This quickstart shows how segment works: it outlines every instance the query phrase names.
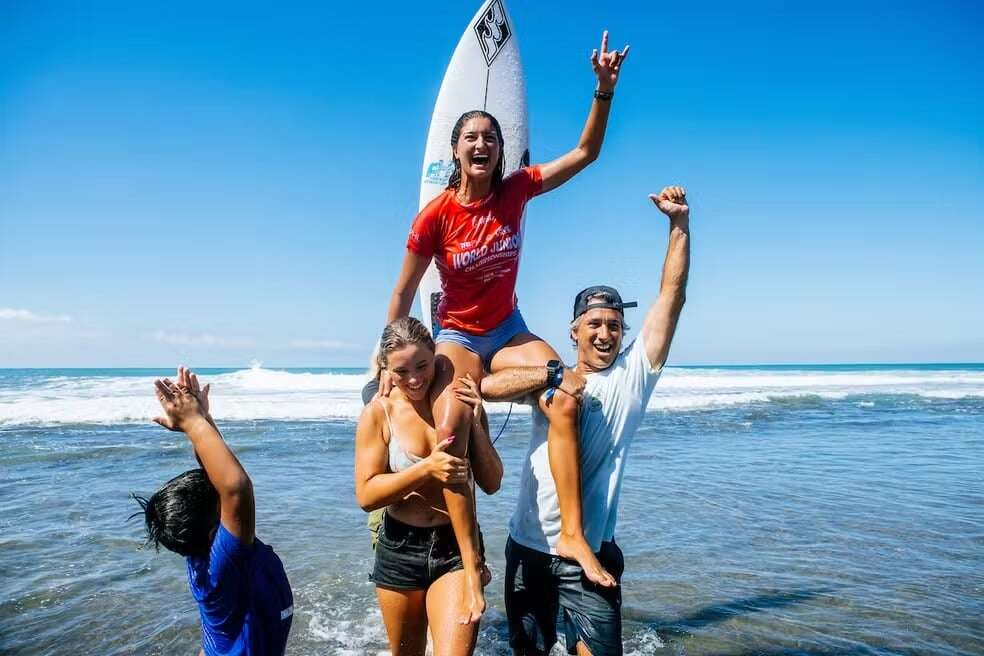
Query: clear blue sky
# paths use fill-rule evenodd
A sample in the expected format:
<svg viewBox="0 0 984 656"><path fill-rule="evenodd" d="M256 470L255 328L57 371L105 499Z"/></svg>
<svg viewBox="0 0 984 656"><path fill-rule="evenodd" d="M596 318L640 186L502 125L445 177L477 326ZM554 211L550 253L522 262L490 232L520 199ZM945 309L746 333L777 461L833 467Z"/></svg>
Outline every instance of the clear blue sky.
<svg viewBox="0 0 984 656"><path fill-rule="evenodd" d="M255 358L270 366L362 365L380 329L417 201L421 159L430 115L448 58L478 2L423 3L39 2L0 3L0 366L240 366ZM670 363L981 361L984 355L984 14L976 2L749 2L557 2L510 2L526 68L534 161L551 158L574 146L589 106L593 80L587 56L605 27L616 44L632 43L601 159L567 186L531 202L518 293L529 326L568 354L564 331L575 291L604 281L648 305L657 290L666 237L665 220L646 202L646 193L677 182L690 190L694 255L689 297Z"/></svg>

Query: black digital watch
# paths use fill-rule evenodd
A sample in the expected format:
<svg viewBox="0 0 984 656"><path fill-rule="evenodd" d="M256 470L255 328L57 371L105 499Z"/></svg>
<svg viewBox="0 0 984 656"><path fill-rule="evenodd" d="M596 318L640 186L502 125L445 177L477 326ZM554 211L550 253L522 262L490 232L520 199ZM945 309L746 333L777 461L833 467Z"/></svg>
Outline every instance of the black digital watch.
<svg viewBox="0 0 984 656"><path fill-rule="evenodd" d="M561 361L557 360L551 360L546 363L547 371L547 379L549 387L554 388L559 388L562 383L564 375L564 367Z"/></svg>

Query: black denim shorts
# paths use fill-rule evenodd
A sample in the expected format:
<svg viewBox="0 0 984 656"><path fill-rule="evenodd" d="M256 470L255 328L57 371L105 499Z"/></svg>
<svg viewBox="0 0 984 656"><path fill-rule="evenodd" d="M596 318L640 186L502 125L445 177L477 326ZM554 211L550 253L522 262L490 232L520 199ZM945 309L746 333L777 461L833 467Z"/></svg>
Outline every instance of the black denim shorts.
<svg viewBox="0 0 984 656"><path fill-rule="evenodd" d="M576 643L582 640L594 656L622 656L621 585L608 588L593 584L585 578L581 567L576 563L520 545L510 537L506 545L506 568L505 599L511 646L515 649L548 652L557 640L557 612L562 609L567 650L569 654L576 654ZM614 540L602 544L597 556L603 567L619 582L624 571L624 557Z"/></svg>
<svg viewBox="0 0 984 656"><path fill-rule="evenodd" d="M432 527L418 527L406 524L385 513L375 549L375 564L370 578L377 586L399 590L409 590L426 589L441 576L464 568L454 532L450 524ZM480 536L480 553L484 559L484 547Z"/></svg>

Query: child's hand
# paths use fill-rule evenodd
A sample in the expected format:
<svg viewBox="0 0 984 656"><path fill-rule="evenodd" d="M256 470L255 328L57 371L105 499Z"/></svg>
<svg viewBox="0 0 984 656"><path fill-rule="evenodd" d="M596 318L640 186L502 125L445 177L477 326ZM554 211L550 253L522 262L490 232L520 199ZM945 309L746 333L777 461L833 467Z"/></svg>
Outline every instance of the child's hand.
<svg viewBox="0 0 984 656"><path fill-rule="evenodd" d="M202 414L209 418L209 401L208 397L210 389L210 383L201 388L197 375L187 368L178 366L178 387L190 391L196 398L201 408Z"/></svg>
<svg viewBox="0 0 984 656"><path fill-rule="evenodd" d="M202 394L202 390L198 386L197 377L184 367L179 367L178 372L179 383L176 384L169 379L155 381L156 393L165 415L156 417L152 420L169 430L186 432L191 425L200 420L207 420L207 405L204 411L199 398ZM203 395L207 403L207 388ZM197 390L197 396L193 390Z"/></svg>

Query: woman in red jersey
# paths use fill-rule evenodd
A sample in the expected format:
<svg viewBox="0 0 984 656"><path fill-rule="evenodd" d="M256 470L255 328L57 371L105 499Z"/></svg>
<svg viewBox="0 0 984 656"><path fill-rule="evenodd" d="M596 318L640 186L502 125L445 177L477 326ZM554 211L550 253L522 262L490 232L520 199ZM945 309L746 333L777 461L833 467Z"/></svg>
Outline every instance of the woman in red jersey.
<svg viewBox="0 0 984 656"><path fill-rule="evenodd" d="M515 288L522 236L521 219L527 200L562 185L596 159L601 149L615 86L629 48L608 52L608 32L603 33L600 51L592 52L591 63L598 82L589 114L577 147L549 163L524 168L503 177L503 134L494 116L478 110L462 114L452 130L451 143L454 168L446 190L424 208L412 224L403 265L390 302L387 323L407 314L429 262L434 259L441 275L443 295L437 312L441 328L435 338L439 368L432 396L438 443L454 435L452 454L461 457L467 448L472 409L455 397L452 381L467 374L479 381L486 370L493 372L512 367L549 366L553 387L572 388L575 374L565 371L555 350L528 330L517 307ZM589 579L601 585L614 585L614 579L603 569L584 538L581 520L577 433L577 405L572 396L562 394L539 403L549 420L550 466L557 485L563 532L557 555L578 560ZM486 608L480 580L481 564L471 489L463 485L450 485L443 492L463 561L469 598L465 599L463 621L477 622Z"/></svg>

